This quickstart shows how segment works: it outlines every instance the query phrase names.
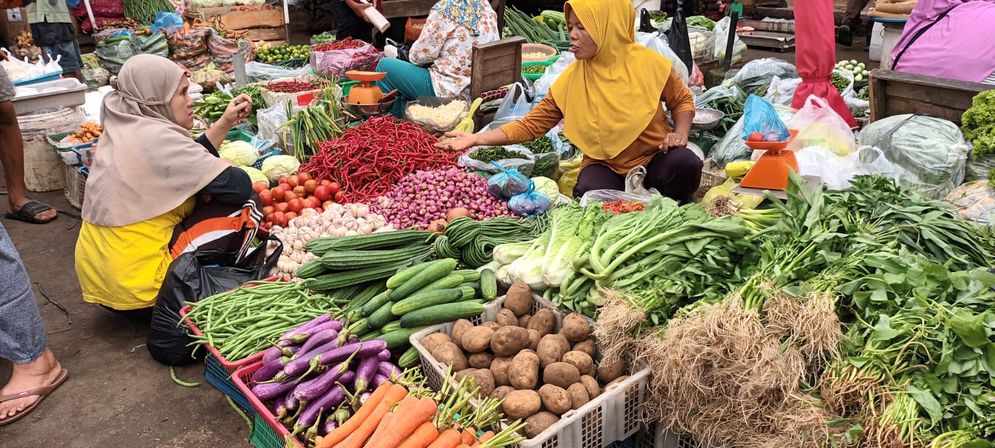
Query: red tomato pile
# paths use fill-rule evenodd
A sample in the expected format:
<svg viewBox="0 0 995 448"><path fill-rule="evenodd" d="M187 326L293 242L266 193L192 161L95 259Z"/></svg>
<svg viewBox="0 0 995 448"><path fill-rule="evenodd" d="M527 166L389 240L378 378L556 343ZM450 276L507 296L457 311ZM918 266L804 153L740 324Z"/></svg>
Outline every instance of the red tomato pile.
<svg viewBox="0 0 995 448"><path fill-rule="evenodd" d="M286 227L290 220L300 215L302 210L308 208L322 210L335 202L342 203L344 196L338 183L325 179L320 180L314 179L307 173L294 174L296 175L282 177L277 186L270 188L263 182L257 182L252 186L258 194L263 205L264 222L261 227L267 230L274 226Z"/></svg>

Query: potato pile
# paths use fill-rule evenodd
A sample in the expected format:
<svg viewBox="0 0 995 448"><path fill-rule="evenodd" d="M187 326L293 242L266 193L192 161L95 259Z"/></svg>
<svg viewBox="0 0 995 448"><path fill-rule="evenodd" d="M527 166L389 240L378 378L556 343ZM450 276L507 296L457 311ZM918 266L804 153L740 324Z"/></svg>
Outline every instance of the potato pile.
<svg viewBox="0 0 995 448"><path fill-rule="evenodd" d="M457 379L472 375L482 395L503 399L503 412L510 419L526 420L525 436L533 438L558 421L562 414L581 407L610 386L627 378L622 363L596 365L597 345L591 337L592 329L587 319L580 314L569 314L563 320L561 329L556 333L557 316L553 310L541 309L532 314L533 296L528 286L517 282L508 291L504 304L495 321L475 326L465 318L455 322L451 337L443 333L433 333L419 341L438 361L451 367Z"/></svg>

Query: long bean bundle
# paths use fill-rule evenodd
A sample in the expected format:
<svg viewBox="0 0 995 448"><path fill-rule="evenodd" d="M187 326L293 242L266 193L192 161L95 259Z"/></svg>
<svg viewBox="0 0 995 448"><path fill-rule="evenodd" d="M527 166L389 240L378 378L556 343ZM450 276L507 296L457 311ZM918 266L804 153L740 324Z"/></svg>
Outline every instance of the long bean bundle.
<svg viewBox="0 0 995 448"><path fill-rule="evenodd" d="M153 23L158 12L174 12L175 8L169 0L123 0L123 7L125 16L144 24L149 24Z"/></svg>
<svg viewBox="0 0 995 448"><path fill-rule="evenodd" d="M212 296L193 304L188 317L201 330L202 335L194 339L197 344L210 344L229 360L240 360L275 344L283 333L317 316L336 311L336 307L329 296L310 294L306 282L273 282L263 281L251 283L239 288Z"/></svg>
<svg viewBox="0 0 995 448"><path fill-rule="evenodd" d="M492 260L494 247L502 244L526 242L536 238L544 226L541 218L532 218L523 220L510 217L499 217L478 221L465 217L461 217L452 220L446 228L445 235L435 240L435 250L441 256L459 259L463 264L474 268L485 265Z"/></svg>

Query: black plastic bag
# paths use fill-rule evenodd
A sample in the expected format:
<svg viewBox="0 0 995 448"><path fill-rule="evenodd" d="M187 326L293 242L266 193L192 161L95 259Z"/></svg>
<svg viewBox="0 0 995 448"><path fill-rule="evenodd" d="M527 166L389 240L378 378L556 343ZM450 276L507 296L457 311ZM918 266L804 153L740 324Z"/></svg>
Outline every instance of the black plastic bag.
<svg viewBox="0 0 995 448"><path fill-rule="evenodd" d="M677 12L673 18L671 27L668 33L668 41L671 48L688 69L690 74L693 66L693 60L691 47L689 39L689 33L685 19L679 7Z"/></svg>
<svg viewBox="0 0 995 448"><path fill-rule="evenodd" d="M268 240L264 240L258 247L248 253L242 260L238 260L237 253L214 250L195 251L182 254L172 262L158 294L152 317L151 330L147 340L147 349L155 360L166 365L179 365L191 363L204 355L195 351L187 328L181 324L180 309L188 302L195 302L215 294L230 290L250 281L266 277L282 253L282 243L267 257L266 250ZM279 243L279 239L271 239Z"/></svg>

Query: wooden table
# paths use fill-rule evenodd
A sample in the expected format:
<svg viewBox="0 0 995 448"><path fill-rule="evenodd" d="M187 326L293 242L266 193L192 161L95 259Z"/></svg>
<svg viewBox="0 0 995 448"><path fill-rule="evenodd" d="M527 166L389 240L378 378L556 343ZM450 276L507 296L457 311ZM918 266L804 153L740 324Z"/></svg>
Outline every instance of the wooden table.
<svg viewBox="0 0 995 448"><path fill-rule="evenodd" d="M995 89L995 86L991 85L940 78L882 69L876 69L871 72L869 84L871 118L872 122L882 118L902 114L923 114L945 119L959 124L964 111L970 107L973 97L983 91Z"/></svg>

